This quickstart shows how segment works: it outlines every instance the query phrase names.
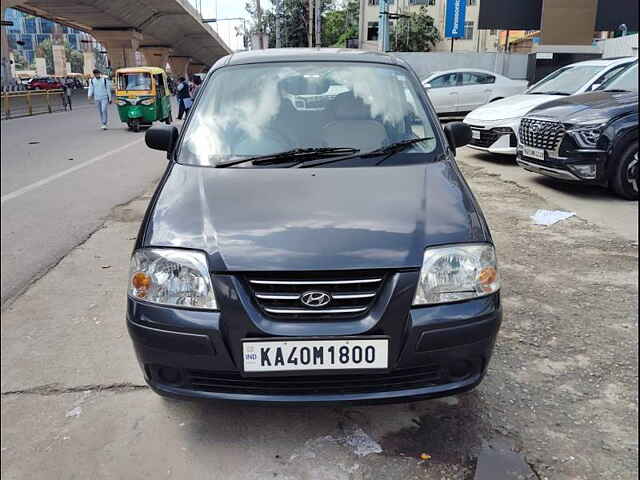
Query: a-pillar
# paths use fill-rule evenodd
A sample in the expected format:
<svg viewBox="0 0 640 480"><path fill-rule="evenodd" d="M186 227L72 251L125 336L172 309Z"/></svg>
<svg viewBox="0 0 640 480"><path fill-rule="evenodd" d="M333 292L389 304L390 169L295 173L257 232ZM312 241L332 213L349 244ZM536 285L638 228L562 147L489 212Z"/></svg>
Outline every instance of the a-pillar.
<svg viewBox="0 0 640 480"><path fill-rule="evenodd" d="M91 75L95 67L95 53L92 51L83 51L83 71L84 75Z"/></svg>
<svg viewBox="0 0 640 480"><path fill-rule="evenodd" d="M106 49L112 72L120 68L137 66L136 52L142 39L142 34L134 29L119 30L121 29L94 28L91 32L98 42L102 44Z"/></svg>
<svg viewBox="0 0 640 480"><path fill-rule="evenodd" d="M146 66L150 66L157 67L165 69L167 64L169 60L169 54L171 53L171 49L166 46L141 46L140 50L144 57Z"/></svg>
<svg viewBox="0 0 640 480"><path fill-rule="evenodd" d="M169 56L168 60L171 68L172 74L176 77L188 77L188 72L187 68L191 60L191 58L187 56Z"/></svg>
<svg viewBox="0 0 640 480"><path fill-rule="evenodd" d="M187 68L188 76L191 77L195 74L200 73L202 72L205 66L204 64L200 63L190 63Z"/></svg>
<svg viewBox="0 0 640 480"><path fill-rule="evenodd" d="M7 31L7 26L2 26L0 34L1 66L1 77L3 86L8 86L13 78L11 63L12 61L8 42ZM7 8L12 8L26 2L26 0L2 0L0 3L0 10L1 20L4 21Z"/></svg>

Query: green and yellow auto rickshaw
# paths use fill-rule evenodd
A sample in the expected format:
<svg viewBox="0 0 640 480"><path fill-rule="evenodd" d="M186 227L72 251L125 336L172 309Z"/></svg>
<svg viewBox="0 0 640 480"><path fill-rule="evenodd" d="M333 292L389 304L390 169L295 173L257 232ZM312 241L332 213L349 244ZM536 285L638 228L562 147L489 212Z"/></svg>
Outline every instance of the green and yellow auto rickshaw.
<svg viewBox="0 0 640 480"><path fill-rule="evenodd" d="M163 69L154 67L130 67L116 70L116 102L121 121L127 124L130 129L137 132L142 125L150 125L155 121L163 121L169 125L172 121L170 95L166 74Z"/></svg>

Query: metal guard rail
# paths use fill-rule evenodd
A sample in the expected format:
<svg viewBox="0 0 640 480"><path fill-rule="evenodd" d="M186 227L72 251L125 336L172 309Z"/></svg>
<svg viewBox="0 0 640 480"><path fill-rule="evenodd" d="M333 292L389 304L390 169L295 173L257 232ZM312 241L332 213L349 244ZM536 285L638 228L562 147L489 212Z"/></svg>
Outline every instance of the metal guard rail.
<svg viewBox="0 0 640 480"><path fill-rule="evenodd" d="M63 89L53 89L51 90L44 90L4 92L0 95L2 106L1 110L3 119L8 119L13 117L28 116L43 113L53 113L53 111L67 110L67 104L66 97ZM34 112L34 108L46 106L46 110ZM41 101L44 97L46 100L46 104Z"/></svg>

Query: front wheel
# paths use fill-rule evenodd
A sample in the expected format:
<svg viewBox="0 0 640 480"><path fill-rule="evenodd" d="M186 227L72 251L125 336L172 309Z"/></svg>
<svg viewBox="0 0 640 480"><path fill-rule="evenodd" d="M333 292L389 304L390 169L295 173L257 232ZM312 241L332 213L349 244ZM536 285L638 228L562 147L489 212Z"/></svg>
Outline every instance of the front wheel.
<svg viewBox="0 0 640 480"><path fill-rule="evenodd" d="M165 119L165 123L168 125L170 125L172 122L173 121L172 117L172 113L173 112L169 111L168 115Z"/></svg>
<svg viewBox="0 0 640 480"><path fill-rule="evenodd" d="M638 143L636 140L626 149L620 157L615 169L611 183L614 191L623 198L630 200L637 200L639 197L639 190L638 186L640 169L640 165L638 156L639 148Z"/></svg>
<svg viewBox="0 0 640 480"><path fill-rule="evenodd" d="M140 128L140 123L139 119L132 119L127 122L129 129L135 132L139 132Z"/></svg>

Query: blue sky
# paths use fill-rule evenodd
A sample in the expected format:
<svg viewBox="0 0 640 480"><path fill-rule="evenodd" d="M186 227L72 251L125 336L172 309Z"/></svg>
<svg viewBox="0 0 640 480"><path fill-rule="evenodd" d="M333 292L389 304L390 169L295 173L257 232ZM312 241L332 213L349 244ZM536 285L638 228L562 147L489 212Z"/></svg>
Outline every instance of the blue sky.
<svg viewBox="0 0 640 480"><path fill-rule="evenodd" d="M248 20L251 19L245 9L246 0L189 0L192 5L197 6L201 5L203 18L221 18L242 17ZM242 48L242 41L241 37L236 37L234 27L241 25L242 21L222 21L218 23L212 23L211 25L218 33L222 39L234 50ZM261 0L262 9L271 7L271 2L268 0Z"/></svg>

